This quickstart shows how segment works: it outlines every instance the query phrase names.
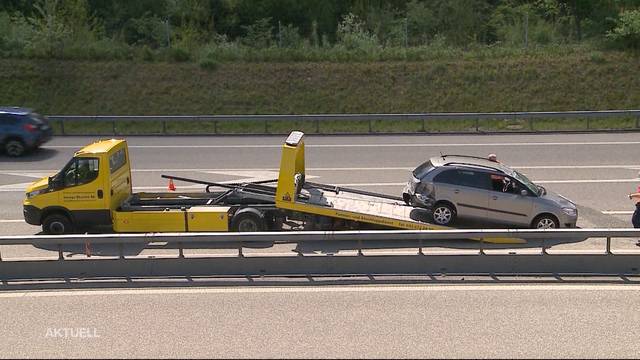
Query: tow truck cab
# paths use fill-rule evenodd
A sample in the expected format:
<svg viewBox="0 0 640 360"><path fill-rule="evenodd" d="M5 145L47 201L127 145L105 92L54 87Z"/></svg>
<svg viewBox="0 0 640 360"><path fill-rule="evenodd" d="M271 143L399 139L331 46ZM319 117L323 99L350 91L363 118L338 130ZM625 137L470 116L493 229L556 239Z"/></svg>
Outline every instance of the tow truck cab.
<svg viewBox="0 0 640 360"><path fill-rule="evenodd" d="M79 229L89 229L105 227L116 232L175 232L198 231L227 231L231 228L245 229L248 223L256 227L255 231L261 230L249 213L251 211L228 206L212 204L212 200L221 194L215 193L132 193L131 169L127 144L125 140L105 140L91 144L78 151L63 169L56 174L36 181L27 188L23 207L24 217L27 223L34 225L42 225L43 231L50 234L64 234ZM232 214L234 223L230 224Z"/></svg>
<svg viewBox="0 0 640 360"><path fill-rule="evenodd" d="M76 152L71 160L57 173L34 182L26 190L26 198L23 204L24 217L27 223L34 225L42 225L44 232L58 234L70 232L74 228L87 228L101 226L112 226L112 213L132 194L131 175L128 150L125 140L104 140L89 145Z"/></svg>

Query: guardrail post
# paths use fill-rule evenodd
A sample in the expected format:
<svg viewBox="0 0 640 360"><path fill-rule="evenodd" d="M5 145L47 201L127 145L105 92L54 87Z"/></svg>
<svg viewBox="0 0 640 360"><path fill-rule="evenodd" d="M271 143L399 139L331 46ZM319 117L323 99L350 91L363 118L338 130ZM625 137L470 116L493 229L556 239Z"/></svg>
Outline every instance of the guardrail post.
<svg viewBox="0 0 640 360"><path fill-rule="evenodd" d="M609 236L607 237L606 238L606 254L608 255L612 255L611 250L611 237Z"/></svg>
<svg viewBox="0 0 640 360"><path fill-rule="evenodd" d="M112 127L113 135L117 135L116 121L115 118L112 121Z"/></svg>
<svg viewBox="0 0 640 360"><path fill-rule="evenodd" d="M640 128L640 115L639 113L636 117L635 128Z"/></svg>
<svg viewBox="0 0 640 360"><path fill-rule="evenodd" d="M265 134L269 134L269 123L268 119L265 119L264 123L265 125Z"/></svg>
<svg viewBox="0 0 640 360"><path fill-rule="evenodd" d="M426 121L424 117L422 119L422 126L421 130L422 132L426 132Z"/></svg>
<svg viewBox="0 0 640 360"><path fill-rule="evenodd" d="M542 241L542 255L548 255L546 244L546 239L543 238Z"/></svg>
<svg viewBox="0 0 640 360"><path fill-rule="evenodd" d="M164 120L162 120L162 134L165 135L166 135L167 131L166 125L166 121Z"/></svg>
<svg viewBox="0 0 640 360"><path fill-rule="evenodd" d="M534 131L534 120L533 118L529 118L528 121L529 125L529 129L532 131Z"/></svg>
<svg viewBox="0 0 640 360"><path fill-rule="evenodd" d="M124 244L121 242L118 243L119 259L125 259L124 252Z"/></svg>
<svg viewBox="0 0 640 360"><path fill-rule="evenodd" d="M217 130L218 122L217 120L214 120L213 124L214 128L214 134L217 134Z"/></svg>
<svg viewBox="0 0 640 360"><path fill-rule="evenodd" d="M475 129L476 133L479 132L479 118L476 117L475 120Z"/></svg>
<svg viewBox="0 0 640 360"><path fill-rule="evenodd" d="M64 261L64 256L62 248L62 245L60 244L58 244L58 260L62 261L63 259Z"/></svg>
<svg viewBox="0 0 640 360"><path fill-rule="evenodd" d="M590 128L590 117L587 117L586 120L586 129L589 130Z"/></svg>
<svg viewBox="0 0 640 360"><path fill-rule="evenodd" d="M424 256L423 247L423 240L421 239L419 239L419 248L418 255L423 256Z"/></svg>
<svg viewBox="0 0 640 360"><path fill-rule="evenodd" d="M318 119L315 120L316 126L316 133L319 134L320 132L320 120ZM637 125L636 127L638 127Z"/></svg>
<svg viewBox="0 0 640 360"><path fill-rule="evenodd" d="M184 255L183 246L182 242L179 242L177 243L179 252L178 257L180 258L184 258Z"/></svg>
<svg viewBox="0 0 640 360"><path fill-rule="evenodd" d="M368 132L371 133L372 131L372 120L370 119L368 119Z"/></svg>
<svg viewBox="0 0 640 360"><path fill-rule="evenodd" d="M66 135L65 131L64 122L65 124L64 118L60 120L61 128L61 135Z"/></svg>
<svg viewBox="0 0 640 360"><path fill-rule="evenodd" d="M484 239L482 236L480 239L479 250L479 254L482 255L486 255L485 251L484 250Z"/></svg>
<svg viewBox="0 0 640 360"><path fill-rule="evenodd" d="M239 258L243 258L244 257L243 250L243 243L241 242L239 242L238 251L238 256Z"/></svg>
<svg viewBox="0 0 640 360"><path fill-rule="evenodd" d="M358 239L358 251L357 255L359 256L363 256L362 247L362 240L360 239Z"/></svg>

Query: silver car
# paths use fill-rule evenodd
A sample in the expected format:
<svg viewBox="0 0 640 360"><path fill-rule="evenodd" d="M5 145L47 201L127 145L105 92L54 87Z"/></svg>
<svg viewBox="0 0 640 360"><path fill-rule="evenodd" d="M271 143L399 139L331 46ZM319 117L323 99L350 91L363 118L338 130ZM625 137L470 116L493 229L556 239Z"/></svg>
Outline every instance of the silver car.
<svg viewBox="0 0 640 360"><path fill-rule="evenodd" d="M444 155L432 158L415 169L403 192L403 197L406 203L413 206L429 209L436 224L443 225L452 225L459 218L519 227L546 228L575 227L578 215L576 205L570 200L558 194L548 191L544 187L535 184L522 174L500 163L483 158L460 155Z"/></svg>

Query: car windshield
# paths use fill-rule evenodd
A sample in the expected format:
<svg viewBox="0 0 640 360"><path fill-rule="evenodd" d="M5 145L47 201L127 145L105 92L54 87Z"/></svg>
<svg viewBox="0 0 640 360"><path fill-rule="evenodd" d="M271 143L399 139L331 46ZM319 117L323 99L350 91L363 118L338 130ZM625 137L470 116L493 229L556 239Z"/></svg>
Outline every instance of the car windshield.
<svg viewBox="0 0 640 360"><path fill-rule="evenodd" d="M512 176L523 184L531 191L536 195L540 197L541 191L537 185L535 184L524 175L514 170Z"/></svg>
<svg viewBox="0 0 640 360"><path fill-rule="evenodd" d="M420 179L433 169L433 165L432 165L431 161L426 161L415 169L413 172L413 176L418 179Z"/></svg>

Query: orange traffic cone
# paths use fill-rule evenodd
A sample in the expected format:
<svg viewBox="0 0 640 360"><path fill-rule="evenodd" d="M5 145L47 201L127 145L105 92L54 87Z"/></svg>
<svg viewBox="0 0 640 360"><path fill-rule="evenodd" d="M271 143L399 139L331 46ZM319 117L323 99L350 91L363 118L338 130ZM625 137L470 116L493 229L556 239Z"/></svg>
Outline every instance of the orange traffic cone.
<svg viewBox="0 0 640 360"><path fill-rule="evenodd" d="M170 191L175 191L176 189L175 185L174 184L173 179L171 179L169 180L168 189Z"/></svg>

